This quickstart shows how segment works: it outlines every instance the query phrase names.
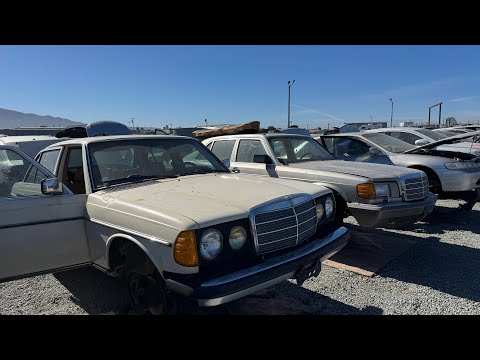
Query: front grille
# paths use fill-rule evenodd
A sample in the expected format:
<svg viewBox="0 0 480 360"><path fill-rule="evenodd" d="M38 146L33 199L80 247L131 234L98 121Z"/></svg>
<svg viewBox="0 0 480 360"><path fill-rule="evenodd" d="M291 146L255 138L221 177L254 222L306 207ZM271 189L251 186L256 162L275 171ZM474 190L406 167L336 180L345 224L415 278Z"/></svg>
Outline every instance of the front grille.
<svg viewBox="0 0 480 360"><path fill-rule="evenodd" d="M255 232L254 236L257 250L257 254L263 254L294 246L305 240L315 233L316 229L317 221L315 202L310 196L300 195L300 196L283 199L276 204L270 204L264 207L257 208L252 219ZM271 210L272 206L278 208Z"/></svg>
<svg viewBox="0 0 480 360"><path fill-rule="evenodd" d="M428 196L429 188L429 184L428 179L426 175L411 177L403 179L404 197L404 201L415 201L423 199Z"/></svg>

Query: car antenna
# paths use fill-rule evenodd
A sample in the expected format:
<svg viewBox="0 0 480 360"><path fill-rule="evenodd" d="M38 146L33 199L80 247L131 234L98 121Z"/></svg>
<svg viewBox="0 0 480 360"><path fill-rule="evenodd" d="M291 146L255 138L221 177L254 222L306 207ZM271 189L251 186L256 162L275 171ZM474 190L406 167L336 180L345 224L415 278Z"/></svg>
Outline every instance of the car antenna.
<svg viewBox="0 0 480 360"><path fill-rule="evenodd" d="M473 137L472 140L471 146L469 152L470 155L472 152L473 145L475 142L475 137Z"/></svg>

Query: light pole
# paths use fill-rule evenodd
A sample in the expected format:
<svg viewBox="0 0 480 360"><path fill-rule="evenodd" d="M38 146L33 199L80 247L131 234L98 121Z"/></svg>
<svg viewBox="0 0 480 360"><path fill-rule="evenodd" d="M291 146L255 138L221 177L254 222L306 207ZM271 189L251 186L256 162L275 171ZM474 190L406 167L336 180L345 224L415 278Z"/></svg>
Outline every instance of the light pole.
<svg viewBox="0 0 480 360"><path fill-rule="evenodd" d="M131 118L132 127L132 131L134 131L134 117Z"/></svg>
<svg viewBox="0 0 480 360"><path fill-rule="evenodd" d="M288 126L286 127L290 128L290 89L293 84L294 84L295 80L292 81L292 83L289 79L288 84Z"/></svg>
<svg viewBox="0 0 480 360"><path fill-rule="evenodd" d="M390 98L391 106L391 118L390 127L393 127L393 102L392 98Z"/></svg>

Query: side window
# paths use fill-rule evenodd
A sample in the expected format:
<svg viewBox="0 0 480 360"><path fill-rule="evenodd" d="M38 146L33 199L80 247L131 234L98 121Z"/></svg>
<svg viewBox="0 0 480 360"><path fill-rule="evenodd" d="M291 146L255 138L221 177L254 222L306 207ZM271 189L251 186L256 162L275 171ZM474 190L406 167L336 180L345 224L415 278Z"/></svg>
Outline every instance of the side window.
<svg viewBox="0 0 480 360"><path fill-rule="evenodd" d="M347 138L336 138L336 156L340 157L357 156L365 155L369 154L369 146L359 140Z"/></svg>
<svg viewBox="0 0 480 360"><path fill-rule="evenodd" d="M238 162L248 162L253 163L254 155L266 155L266 152L262 143L258 140L240 140L236 160Z"/></svg>
<svg viewBox="0 0 480 360"><path fill-rule="evenodd" d="M12 198L30 196L43 196L40 185L42 180L49 177L34 165L12 150L5 149L0 151L0 198Z"/></svg>
<svg viewBox="0 0 480 360"><path fill-rule="evenodd" d="M286 147L285 149L285 144L283 141L275 140L273 141L272 142L272 146L274 154L277 158L287 158Z"/></svg>
<svg viewBox="0 0 480 360"><path fill-rule="evenodd" d="M39 158L38 162L53 173L54 173L55 167L60 152L59 148L58 150L47 151L42 153Z"/></svg>
<svg viewBox="0 0 480 360"><path fill-rule="evenodd" d="M336 140L337 139L333 138L324 137L323 140L325 144L326 148L330 153L335 155L334 144L334 140ZM321 141L320 144L322 144Z"/></svg>
<svg viewBox="0 0 480 360"><path fill-rule="evenodd" d="M414 134L403 132L391 132L390 135L391 136L408 143L414 145L415 145L415 141L420 139L422 138Z"/></svg>
<svg viewBox="0 0 480 360"><path fill-rule="evenodd" d="M68 151L66 163L66 172L64 175L63 181L74 194L86 194L85 185L83 168L82 153L82 148L70 148Z"/></svg>
<svg viewBox="0 0 480 360"><path fill-rule="evenodd" d="M236 140L224 140L220 141L217 141L213 142L213 146L211 143L211 150L221 161L226 160L230 160L231 156L235 143Z"/></svg>

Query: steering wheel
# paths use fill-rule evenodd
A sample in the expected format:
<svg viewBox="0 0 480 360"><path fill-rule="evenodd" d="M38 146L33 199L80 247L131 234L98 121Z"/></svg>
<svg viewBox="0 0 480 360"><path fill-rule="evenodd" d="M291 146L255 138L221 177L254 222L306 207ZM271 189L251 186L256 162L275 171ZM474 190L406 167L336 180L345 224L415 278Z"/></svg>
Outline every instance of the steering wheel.
<svg viewBox="0 0 480 360"><path fill-rule="evenodd" d="M189 167L196 167L197 165L191 162L185 162L183 163L186 168L187 166L185 165L189 165Z"/></svg>
<svg viewBox="0 0 480 360"><path fill-rule="evenodd" d="M310 155L310 158L314 157L313 156L313 154L309 153L305 153L305 154L301 156L300 160L302 160L305 156Z"/></svg>

